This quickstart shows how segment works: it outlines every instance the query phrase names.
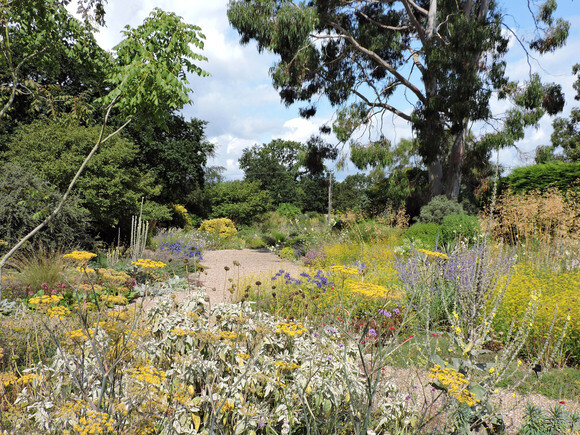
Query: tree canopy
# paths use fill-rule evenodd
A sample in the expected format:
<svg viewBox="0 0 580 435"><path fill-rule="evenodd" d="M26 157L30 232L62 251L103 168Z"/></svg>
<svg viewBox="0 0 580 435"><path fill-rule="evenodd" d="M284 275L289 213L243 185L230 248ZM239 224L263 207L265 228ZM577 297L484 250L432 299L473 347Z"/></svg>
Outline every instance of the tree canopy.
<svg viewBox="0 0 580 435"><path fill-rule="evenodd" d="M502 32L503 18L499 3L491 0L427 1L396 0L384 2L369 0L352 1L332 0L295 1L287 0L233 0L229 2L228 17L241 36L241 44L255 40L259 51L267 50L281 57L271 71L274 86L286 104L302 101L308 105L300 111L304 117L315 115L317 100L322 93L338 111L332 128L340 140L349 141L360 126L369 126L387 111L411 123L419 143L419 153L429 172L430 190L433 197L444 192L450 197L458 196L465 155L466 134L470 122L490 119L490 96L496 91L501 98L529 96L515 83L509 82L504 59L508 43L507 35ZM542 30L528 48L542 52L551 51L565 43L569 26L567 22L553 18L557 2L549 0L539 8L535 17ZM535 97L521 102L529 110L551 98L556 104L562 101L558 86L534 86ZM388 162L389 142L371 144L371 151ZM397 104L395 97L404 94L403 105ZM512 121L522 123L526 120L513 117ZM368 145L354 142L355 147Z"/></svg>

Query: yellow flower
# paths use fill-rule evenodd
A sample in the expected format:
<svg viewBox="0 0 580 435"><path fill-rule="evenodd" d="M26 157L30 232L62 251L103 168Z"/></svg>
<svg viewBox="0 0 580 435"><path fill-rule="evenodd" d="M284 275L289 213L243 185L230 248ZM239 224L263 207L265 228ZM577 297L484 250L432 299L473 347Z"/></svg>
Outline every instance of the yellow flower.
<svg viewBox="0 0 580 435"><path fill-rule="evenodd" d="M330 266L331 272L335 273L339 273L345 275L359 275L359 271L355 268L338 265Z"/></svg>
<svg viewBox="0 0 580 435"><path fill-rule="evenodd" d="M291 322L286 323L282 322L277 327L276 333L283 333L293 338L296 335L301 335L308 330L302 326L304 325L300 322L297 323Z"/></svg>
<svg viewBox="0 0 580 435"><path fill-rule="evenodd" d="M67 259L71 259L75 261L83 263L87 263L90 259L95 257L97 256L96 254L85 251L73 251L73 252L63 255L63 258Z"/></svg>
<svg viewBox="0 0 580 435"><path fill-rule="evenodd" d="M489 374L493 374L495 372L495 368L493 367L492 366L489 370Z"/></svg>
<svg viewBox="0 0 580 435"><path fill-rule="evenodd" d="M162 268L166 266L166 264L160 261L156 261L149 259L140 259L135 262L130 263L138 267L143 267L141 268L149 269Z"/></svg>
<svg viewBox="0 0 580 435"><path fill-rule="evenodd" d="M473 406L479 401L472 392L468 390L469 382L463 374L450 367L443 368L439 365L436 365L429 370L432 372L429 376L431 379L435 380L444 388L450 396L455 398L456 400L469 406Z"/></svg>
<svg viewBox="0 0 580 435"><path fill-rule="evenodd" d="M418 249L417 251L426 255L429 257L436 259L442 259L446 260L450 258L445 254L440 252L431 251L423 249Z"/></svg>
<svg viewBox="0 0 580 435"><path fill-rule="evenodd" d="M47 309L46 313L51 317L62 319L68 316L72 313L71 312L68 308L61 306L57 306L55 307L51 307Z"/></svg>

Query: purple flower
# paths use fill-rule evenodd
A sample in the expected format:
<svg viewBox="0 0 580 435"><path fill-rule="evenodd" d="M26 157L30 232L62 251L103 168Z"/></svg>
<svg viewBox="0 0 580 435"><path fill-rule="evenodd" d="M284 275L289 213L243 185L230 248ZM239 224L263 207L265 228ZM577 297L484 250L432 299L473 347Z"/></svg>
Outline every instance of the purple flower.
<svg viewBox="0 0 580 435"><path fill-rule="evenodd" d="M369 335L374 338L377 338L378 335L375 329L371 328L370 330L369 328L368 335Z"/></svg>
<svg viewBox="0 0 580 435"><path fill-rule="evenodd" d="M400 311L398 308L394 308L393 311L394 314L397 315L401 312Z"/></svg>

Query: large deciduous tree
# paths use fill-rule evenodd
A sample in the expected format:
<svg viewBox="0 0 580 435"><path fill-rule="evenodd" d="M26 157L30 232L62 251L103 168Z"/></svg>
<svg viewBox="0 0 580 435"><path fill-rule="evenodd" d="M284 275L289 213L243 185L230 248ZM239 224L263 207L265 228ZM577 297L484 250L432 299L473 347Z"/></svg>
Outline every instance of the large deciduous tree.
<svg viewBox="0 0 580 435"><path fill-rule="evenodd" d="M518 87L507 81L503 56L507 50L508 38L502 31L502 15L498 2L491 0L240 0L230 0L228 12L229 21L240 32L242 44L255 40L259 51L267 50L280 55L280 60L271 70L274 85L286 105L303 100L309 105L300 112L307 117L316 113L314 104L323 93L332 105L339 108L333 127L338 138L345 141L352 137L353 132L389 111L412 125L420 144L419 153L429 172L431 195L435 196L445 192L450 198L458 195L465 150L466 133L470 122L491 118L489 100L495 90L506 96ZM568 31L568 24L561 20L554 20L555 0L549 0L538 10L537 21L546 24L544 37L531 42L530 47L542 53L564 44ZM393 96L402 96L403 105L397 105ZM383 153L388 153L388 141L383 143Z"/></svg>

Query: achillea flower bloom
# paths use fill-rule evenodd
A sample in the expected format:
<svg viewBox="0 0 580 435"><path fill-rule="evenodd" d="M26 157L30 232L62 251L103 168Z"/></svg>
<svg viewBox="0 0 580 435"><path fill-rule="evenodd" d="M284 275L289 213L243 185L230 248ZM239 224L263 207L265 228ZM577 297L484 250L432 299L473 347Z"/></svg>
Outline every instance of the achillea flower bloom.
<svg viewBox="0 0 580 435"><path fill-rule="evenodd" d="M130 263L138 267L143 267L141 268L149 269L162 268L166 266L166 264L160 261L155 261L151 259L140 259L135 262Z"/></svg>
<svg viewBox="0 0 580 435"><path fill-rule="evenodd" d="M335 273L339 273L345 275L359 275L359 270L355 268L338 265L330 266L331 272Z"/></svg>
<svg viewBox="0 0 580 435"><path fill-rule="evenodd" d="M86 263L91 259L97 256L96 254L85 251L74 251L70 253L63 255L63 258L67 259L71 259L78 262L82 263Z"/></svg>
<svg viewBox="0 0 580 435"><path fill-rule="evenodd" d="M433 259L442 259L446 260L450 258L445 254L440 252L438 252L432 251L424 249L418 249L417 251L422 253Z"/></svg>

